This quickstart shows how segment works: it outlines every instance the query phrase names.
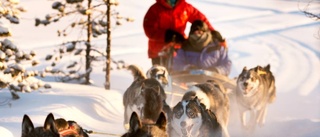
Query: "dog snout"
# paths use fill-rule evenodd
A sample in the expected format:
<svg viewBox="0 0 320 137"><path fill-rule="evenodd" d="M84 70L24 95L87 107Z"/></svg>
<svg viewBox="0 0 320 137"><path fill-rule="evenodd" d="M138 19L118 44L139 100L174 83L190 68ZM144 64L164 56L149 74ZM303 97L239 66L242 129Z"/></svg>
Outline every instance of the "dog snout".
<svg viewBox="0 0 320 137"><path fill-rule="evenodd" d="M166 85L168 84L168 80L164 77L162 79L162 83Z"/></svg>
<svg viewBox="0 0 320 137"><path fill-rule="evenodd" d="M184 128L185 126L186 128L186 124L187 125L185 121L181 121L183 122L180 122L180 126Z"/></svg>
<svg viewBox="0 0 320 137"><path fill-rule="evenodd" d="M244 82L243 84L244 86L248 86L248 82Z"/></svg>

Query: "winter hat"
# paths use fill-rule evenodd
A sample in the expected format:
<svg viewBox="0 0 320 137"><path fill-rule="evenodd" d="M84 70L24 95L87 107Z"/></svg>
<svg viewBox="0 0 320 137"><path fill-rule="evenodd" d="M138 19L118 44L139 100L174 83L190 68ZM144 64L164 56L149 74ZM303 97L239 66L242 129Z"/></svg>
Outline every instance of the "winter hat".
<svg viewBox="0 0 320 137"><path fill-rule="evenodd" d="M203 48L207 46L211 41L212 43L212 36L210 32L206 23L200 20L197 20L193 22L191 26L188 40L192 48L196 51L202 51ZM196 34L193 32L198 31L196 30L200 30L204 32L201 34Z"/></svg>
<svg viewBox="0 0 320 137"><path fill-rule="evenodd" d="M192 24L190 30L189 35L193 33L194 33L194 31L198 30L202 30L204 32L208 31L208 27L206 23L201 20L195 20Z"/></svg>

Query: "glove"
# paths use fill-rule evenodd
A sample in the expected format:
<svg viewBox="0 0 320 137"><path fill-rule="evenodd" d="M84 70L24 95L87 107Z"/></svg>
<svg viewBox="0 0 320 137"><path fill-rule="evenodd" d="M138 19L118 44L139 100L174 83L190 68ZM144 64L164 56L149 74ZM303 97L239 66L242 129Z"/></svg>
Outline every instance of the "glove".
<svg viewBox="0 0 320 137"><path fill-rule="evenodd" d="M219 31L213 30L212 29L211 33L214 39L216 39L220 42L224 42L225 40L222 36Z"/></svg>
<svg viewBox="0 0 320 137"><path fill-rule="evenodd" d="M221 46L222 46L226 48L227 46L227 44L225 38L223 38L219 31L213 30L211 32L213 38L217 40Z"/></svg>
<svg viewBox="0 0 320 137"><path fill-rule="evenodd" d="M183 43L185 40L184 36L177 32L169 29L167 31L166 29L165 36L165 43L175 42L176 43Z"/></svg>
<svg viewBox="0 0 320 137"><path fill-rule="evenodd" d="M223 42L219 42L220 46L227 48L228 46L227 47L227 42L225 41Z"/></svg>

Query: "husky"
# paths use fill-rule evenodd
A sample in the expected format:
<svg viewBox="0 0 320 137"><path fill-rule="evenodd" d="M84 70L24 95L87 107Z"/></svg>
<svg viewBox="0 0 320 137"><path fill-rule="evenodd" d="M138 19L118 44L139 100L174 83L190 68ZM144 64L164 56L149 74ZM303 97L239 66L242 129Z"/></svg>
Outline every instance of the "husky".
<svg viewBox="0 0 320 137"><path fill-rule="evenodd" d="M157 65L153 65L146 73L147 78L153 78L157 80L161 85L164 89L166 91L171 91L172 87L171 82L171 78L167 69L163 66Z"/></svg>
<svg viewBox="0 0 320 137"><path fill-rule="evenodd" d="M229 118L230 109L229 102L229 98L227 94L227 92L225 88L222 84L221 82L214 80L208 80L207 82L191 85L188 87L187 92L183 95L182 100L190 100L196 97L200 100L200 103L204 104L205 108L211 111L216 115L217 119L221 126L223 131L223 136L225 137L229 137L229 134L227 129Z"/></svg>
<svg viewBox="0 0 320 137"><path fill-rule="evenodd" d="M154 125L154 123L143 122L142 120L141 120L136 112L133 112L130 118L130 128L128 132L122 135L122 137L168 137L166 129L167 129L167 121L164 113L162 111Z"/></svg>
<svg viewBox="0 0 320 137"><path fill-rule="evenodd" d="M162 111L163 106L163 102L161 97L160 94L160 86L156 87L145 87L144 82L141 87L141 93L144 98L145 102L144 106L142 109L142 113L141 115L143 119L149 119L153 121L156 121L159 115Z"/></svg>
<svg viewBox="0 0 320 137"><path fill-rule="evenodd" d="M247 67L244 67L241 73L238 77L237 81L236 94L236 98L239 109L242 126L246 129L252 130L257 126L255 125L263 126L265 122L265 118L267 113L267 105L275 101L276 95L275 79L270 69L270 63L266 67L257 66L248 70ZM247 115L246 117L247 112L251 113L248 121L246 121Z"/></svg>
<svg viewBox="0 0 320 137"><path fill-rule="evenodd" d="M52 113L51 113L47 115L45 122L43 126L44 127L37 127L35 128L33 124L28 115L24 115L22 125L22 137L60 137L60 135L55 125L54 121L54 117Z"/></svg>
<svg viewBox="0 0 320 137"><path fill-rule="evenodd" d="M221 137L223 136L223 132L222 128L215 115L211 110L207 109L205 105L201 103L199 99L196 97L190 100L183 100L179 102L178 103L173 109L172 121L170 122L169 127L169 135L175 137Z"/></svg>
<svg viewBox="0 0 320 137"><path fill-rule="evenodd" d="M157 117L160 113L160 111L164 111L168 116L170 114L171 110L169 106L166 102L166 95L164 90L161 85L156 79L152 78L147 78L144 74L140 68L134 65L129 65L128 68L132 72L134 79L133 83L128 87L123 96L123 104L125 109L124 112L124 123L125 129L129 129L129 119L132 112L136 112L143 120L146 117ZM147 101L153 101L152 104L148 104ZM153 90L153 92L157 95L151 95ZM160 100L155 100L155 98L157 98ZM160 107L158 106L161 105ZM159 110L154 110L157 109ZM148 113L151 112L153 113Z"/></svg>
<svg viewBox="0 0 320 137"><path fill-rule="evenodd" d="M89 137L78 124L74 121L67 121L62 118L56 119L55 121L53 114L51 113L50 112L47 116L43 127L38 127L34 128L34 126L28 115L24 115L22 125L22 137Z"/></svg>

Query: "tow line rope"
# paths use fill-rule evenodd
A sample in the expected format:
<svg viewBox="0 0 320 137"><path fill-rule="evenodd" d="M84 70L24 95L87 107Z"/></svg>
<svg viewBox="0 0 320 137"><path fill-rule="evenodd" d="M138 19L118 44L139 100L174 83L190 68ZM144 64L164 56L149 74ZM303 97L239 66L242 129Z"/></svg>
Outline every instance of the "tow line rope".
<svg viewBox="0 0 320 137"><path fill-rule="evenodd" d="M83 129L83 131L89 134L99 134L104 135L117 136L121 137L121 135L119 134L106 133L102 132L98 132L90 130Z"/></svg>

